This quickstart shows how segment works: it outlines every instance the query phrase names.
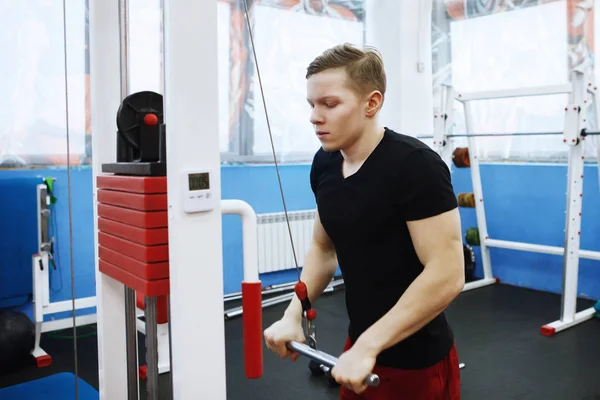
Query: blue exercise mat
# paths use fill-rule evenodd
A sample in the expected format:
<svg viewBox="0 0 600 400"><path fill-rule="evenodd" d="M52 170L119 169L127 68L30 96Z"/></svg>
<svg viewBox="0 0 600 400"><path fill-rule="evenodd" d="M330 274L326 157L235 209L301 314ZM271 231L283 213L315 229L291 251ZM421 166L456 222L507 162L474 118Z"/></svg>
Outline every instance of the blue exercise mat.
<svg viewBox="0 0 600 400"><path fill-rule="evenodd" d="M59 373L36 380L8 387L0 390L0 400L67 400L76 399L75 392L75 375L71 373ZM98 391L81 379L78 379L78 384L79 400L99 400L99 395Z"/></svg>

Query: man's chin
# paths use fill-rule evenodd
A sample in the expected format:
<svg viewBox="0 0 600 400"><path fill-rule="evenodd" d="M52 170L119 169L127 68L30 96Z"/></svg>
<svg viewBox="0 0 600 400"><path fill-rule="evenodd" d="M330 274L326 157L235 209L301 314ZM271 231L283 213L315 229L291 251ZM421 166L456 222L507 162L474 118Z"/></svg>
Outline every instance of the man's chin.
<svg viewBox="0 0 600 400"><path fill-rule="evenodd" d="M327 152L331 152L338 151L339 149L338 147L330 143L321 143L321 145L324 151Z"/></svg>

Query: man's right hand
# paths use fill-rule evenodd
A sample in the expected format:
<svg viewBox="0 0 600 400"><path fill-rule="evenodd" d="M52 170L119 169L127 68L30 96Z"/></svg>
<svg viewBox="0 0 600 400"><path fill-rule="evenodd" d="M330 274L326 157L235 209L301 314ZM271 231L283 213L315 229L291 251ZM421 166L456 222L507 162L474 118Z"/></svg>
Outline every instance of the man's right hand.
<svg viewBox="0 0 600 400"><path fill-rule="evenodd" d="M292 361L296 361L300 355L289 350L286 345L289 341L294 341L302 343L306 342L301 318L297 318L285 315L281 320L276 322L264 331L264 337L268 348L282 358L290 357Z"/></svg>

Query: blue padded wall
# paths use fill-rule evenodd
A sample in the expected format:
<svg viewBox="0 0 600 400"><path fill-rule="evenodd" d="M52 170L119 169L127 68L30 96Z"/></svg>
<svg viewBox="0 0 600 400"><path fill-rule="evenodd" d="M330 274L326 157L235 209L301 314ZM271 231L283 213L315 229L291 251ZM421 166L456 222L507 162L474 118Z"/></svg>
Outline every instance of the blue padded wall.
<svg viewBox="0 0 600 400"><path fill-rule="evenodd" d="M37 233L36 200L36 186L42 182L42 178L37 178L31 175L27 176L12 174L1 178L0 181L0 307L16 305L26 302L32 293L32 255L37 253L38 238Z"/></svg>

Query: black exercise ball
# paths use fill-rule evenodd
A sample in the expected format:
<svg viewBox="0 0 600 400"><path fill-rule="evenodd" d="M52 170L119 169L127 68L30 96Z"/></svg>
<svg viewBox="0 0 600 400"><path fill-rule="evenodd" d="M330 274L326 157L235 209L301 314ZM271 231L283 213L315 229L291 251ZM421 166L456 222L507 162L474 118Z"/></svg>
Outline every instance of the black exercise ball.
<svg viewBox="0 0 600 400"><path fill-rule="evenodd" d="M35 345L35 326L31 320L22 312L10 311L0 311L0 372L7 372L12 371L21 366L25 365L26 361L31 360L31 354Z"/></svg>

